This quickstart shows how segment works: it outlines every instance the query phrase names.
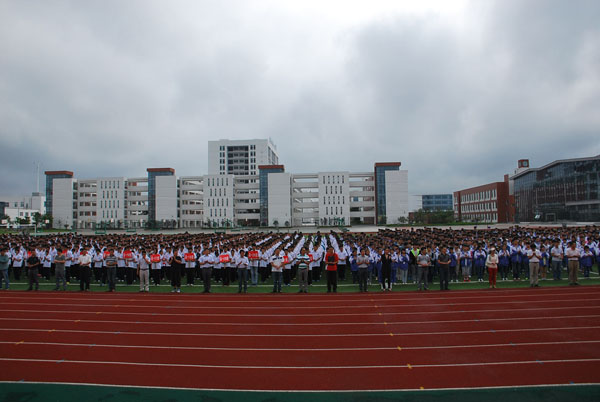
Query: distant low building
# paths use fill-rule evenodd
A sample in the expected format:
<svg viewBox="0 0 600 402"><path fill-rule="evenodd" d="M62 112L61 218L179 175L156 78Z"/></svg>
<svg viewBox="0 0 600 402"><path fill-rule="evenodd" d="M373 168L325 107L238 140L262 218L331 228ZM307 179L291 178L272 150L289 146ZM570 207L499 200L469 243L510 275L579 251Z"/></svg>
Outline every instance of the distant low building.
<svg viewBox="0 0 600 402"><path fill-rule="evenodd" d="M427 194L422 196L422 209L425 211L449 211L453 210L453 194Z"/></svg>
<svg viewBox="0 0 600 402"><path fill-rule="evenodd" d="M454 211L455 217L458 221L469 222L506 223L513 221L512 209L509 192L509 180L508 175L504 175L504 182L495 182L454 192Z"/></svg>

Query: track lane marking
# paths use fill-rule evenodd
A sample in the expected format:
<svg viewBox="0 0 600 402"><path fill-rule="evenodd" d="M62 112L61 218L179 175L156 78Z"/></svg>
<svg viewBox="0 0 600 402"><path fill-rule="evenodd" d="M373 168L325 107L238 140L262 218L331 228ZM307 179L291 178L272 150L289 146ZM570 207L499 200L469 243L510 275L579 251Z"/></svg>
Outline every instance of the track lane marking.
<svg viewBox="0 0 600 402"><path fill-rule="evenodd" d="M143 332L121 331L121 334L132 335L180 336L201 337L279 337L309 337L313 338L318 337L370 337L393 336L413 336L436 335L473 334L489 334L491 330L478 330L476 331L451 331L429 332L399 333L354 333L332 334L234 334L212 333L185 333L163 332ZM492 330L495 332L501 333L512 332L562 331L566 331L586 329L600 329L600 326L581 326L577 327L563 327L541 328L526 328L512 329ZM109 334L114 334L116 331L103 331L63 329L54 332L69 333L86 333ZM1 331L47 332L47 329L15 328L0 328Z"/></svg>
<svg viewBox="0 0 600 402"><path fill-rule="evenodd" d="M249 369L254 370L258 369L269 370L313 370L352 369L397 369L461 367L490 366L517 365L524 365L533 364L537 365L541 362L545 364L583 363L590 362L600 362L600 358L590 358L588 359L568 359L546 360L539 361L535 360L517 361L489 362L458 363L448 364L423 364L405 365L370 365L338 366L254 366L224 365L212 365L169 363L130 362L104 361L63 360L62 363L79 364L140 366L163 367L198 368L225 369ZM0 357L0 361L17 362L56 363L56 360L48 359L32 359L4 358Z"/></svg>

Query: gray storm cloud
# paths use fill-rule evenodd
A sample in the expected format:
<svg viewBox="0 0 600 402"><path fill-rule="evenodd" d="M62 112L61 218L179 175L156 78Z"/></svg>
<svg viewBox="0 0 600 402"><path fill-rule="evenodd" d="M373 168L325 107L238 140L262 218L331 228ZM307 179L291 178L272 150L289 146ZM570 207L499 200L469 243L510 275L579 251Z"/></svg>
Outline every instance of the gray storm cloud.
<svg viewBox="0 0 600 402"><path fill-rule="evenodd" d="M171 166L181 175L206 174L206 141L221 138L273 138L288 172L332 170L369 171L376 161L400 160L409 171L410 193L447 192L500 179L515 167L517 158L530 158L533 165L542 165L555 159L600 154L600 4L596 1L515 1L471 2L459 24L430 13L417 15L387 11L357 23L338 25L317 15L302 15L254 2L0 2L0 169L0 194L18 194L33 191L32 163L40 160L43 169L70 169L79 177L144 175L147 166Z"/></svg>

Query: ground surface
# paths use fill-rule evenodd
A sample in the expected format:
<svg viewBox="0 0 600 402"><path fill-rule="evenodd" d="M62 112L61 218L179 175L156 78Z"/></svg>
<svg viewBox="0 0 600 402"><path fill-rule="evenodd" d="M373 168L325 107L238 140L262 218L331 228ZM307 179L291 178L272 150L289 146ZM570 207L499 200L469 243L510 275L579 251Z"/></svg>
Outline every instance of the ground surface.
<svg viewBox="0 0 600 402"><path fill-rule="evenodd" d="M19 292L0 292L0 381L17 383L0 385L2 392L18 392L29 383L41 382L187 388L198 390L290 391L413 391L439 389L561 385L567 388L542 388L547 392L577 392L600 399L598 387L580 387L576 384L600 384L600 314L597 307L600 300L600 286L515 289L355 294L272 295L268 294L230 295ZM493 395L501 395L505 390L494 390ZM271 394L288 397L294 394Z"/></svg>

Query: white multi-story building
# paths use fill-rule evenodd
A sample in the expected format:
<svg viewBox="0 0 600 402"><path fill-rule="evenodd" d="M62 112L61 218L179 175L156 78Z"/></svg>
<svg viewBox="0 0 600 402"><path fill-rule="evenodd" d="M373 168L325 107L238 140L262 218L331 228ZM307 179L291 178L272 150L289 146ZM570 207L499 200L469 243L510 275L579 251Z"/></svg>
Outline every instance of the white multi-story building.
<svg viewBox="0 0 600 402"><path fill-rule="evenodd" d="M35 212L38 212L43 215L46 211L45 204L45 196L38 192L34 192L29 196L0 196L0 201L4 206L5 208L9 208L19 210L31 210Z"/></svg>
<svg viewBox="0 0 600 402"><path fill-rule="evenodd" d="M51 180L54 227L95 228L101 227L122 228L160 227L165 228L193 228L226 226L298 226L394 223L408 215L408 171L399 169L400 162L375 164L374 172L327 172L295 174L286 172L283 165L260 165L256 175L215 174L177 177L171 168L147 168L147 177L117 177L80 180L72 177L56 177Z"/></svg>
<svg viewBox="0 0 600 402"><path fill-rule="evenodd" d="M221 140L208 142L208 175L258 175L258 165L278 165L279 159L276 148L273 142L269 139L237 140L229 140L223 139Z"/></svg>

